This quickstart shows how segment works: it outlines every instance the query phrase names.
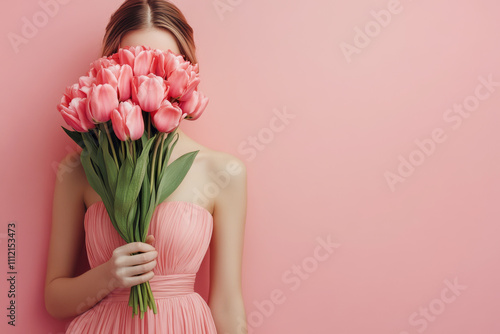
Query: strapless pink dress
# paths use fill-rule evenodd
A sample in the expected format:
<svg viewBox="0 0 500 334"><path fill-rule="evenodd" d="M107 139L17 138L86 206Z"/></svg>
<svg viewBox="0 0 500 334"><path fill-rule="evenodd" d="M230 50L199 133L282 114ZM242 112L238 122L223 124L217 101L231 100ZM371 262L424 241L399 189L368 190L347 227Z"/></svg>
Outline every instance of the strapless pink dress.
<svg viewBox="0 0 500 334"><path fill-rule="evenodd" d="M132 317L132 309L128 304L130 288L117 288L90 309L74 318L69 325L66 333L118 334L147 333L178 334L217 334L216 328L210 309L204 299L194 291L195 278L209 245L213 229L213 218L209 211L195 203L182 201L165 201L158 205L152 217L148 232L155 237L155 247L158 253L156 266L153 271L156 275L149 281L157 307L157 315L150 309L144 314L144 318L140 320L140 313ZM90 267L93 268L109 260L114 249L126 243L114 228L102 201L93 204L86 210L84 222L86 246Z"/></svg>

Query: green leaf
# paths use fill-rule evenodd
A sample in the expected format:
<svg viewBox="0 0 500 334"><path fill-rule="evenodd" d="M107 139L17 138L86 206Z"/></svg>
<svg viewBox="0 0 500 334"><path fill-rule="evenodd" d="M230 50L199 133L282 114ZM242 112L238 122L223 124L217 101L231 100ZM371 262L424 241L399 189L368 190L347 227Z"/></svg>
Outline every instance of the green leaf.
<svg viewBox="0 0 500 334"><path fill-rule="evenodd" d="M95 140L91 134L87 132L88 133L82 133L82 137L85 144L85 146L88 150L90 154L91 157L95 158L97 153L97 146L95 142Z"/></svg>
<svg viewBox="0 0 500 334"><path fill-rule="evenodd" d="M179 134L175 131L178 129L175 129L175 130L167 134L167 135L164 141L163 148L162 156L165 156L169 148L168 148L171 142L175 136L176 135L178 135Z"/></svg>
<svg viewBox="0 0 500 334"><path fill-rule="evenodd" d="M101 144L101 152L103 156L103 161L105 166L107 178L109 185L110 194L114 194L116 192L116 188L118 175L118 168L114 159L109 152L107 138L104 138Z"/></svg>
<svg viewBox="0 0 500 334"><path fill-rule="evenodd" d="M165 142L165 148L163 156L163 160L159 177L160 180L163 179L163 175L165 172L166 168L165 168L168 164L168 162L170 159L171 154L176 144L179 137L178 133L174 132L169 133L169 134ZM176 137L175 141L170 145L171 142L174 137ZM158 185L159 187L159 183L158 181Z"/></svg>
<svg viewBox="0 0 500 334"><path fill-rule="evenodd" d="M136 162L132 177L129 180L128 186L127 193L124 199L125 203L129 204L134 202L137 200L143 181L147 168L149 164L149 151L151 146L155 139L155 136L149 139Z"/></svg>
<svg viewBox="0 0 500 334"><path fill-rule="evenodd" d="M95 160L96 160L96 165L98 169L98 175L100 175L102 181L110 197L110 202L111 204L109 208L108 208L110 212L114 212L114 199L115 187L113 188L110 183L114 180L110 178L108 168L106 161L105 162L104 152L107 151L108 143L108 139L104 131L100 131L98 141L97 152ZM116 165L112 166L116 169Z"/></svg>
<svg viewBox="0 0 500 334"><path fill-rule="evenodd" d="M189 170L199 150L195 151L186 153L168 165L164 171L162 170L162 175L158 189L158 199L156 203L158 204L163 202L180 184Z"/></svg>
<svg viewBox="0 0 500 334"><path fill-rule="evenodd" d="M127 156L118 173L117 183L114 202L114 208L117 224L127 237L123 239L128 240L132 237L130 236L127 228L128 214L132 204L128 200L128 188L133 172L133 164L129 154Z"/></svg>
<svg viewBox="0 0 500 334"><path fill-rule="evenodd" d="M142 136L141 135L141 140L142 148L145 147L146 144L148 140L147 135L147 127L145 127L145 130Z"/></svg>
<svg viewBox="0 0 500 334"><path fill-rule="evenodd" d="M80 155L80 159L85 172L89 183L92 187L104 200L103 196L106 196L106 194L102 180L98 176L95 171L87 147L85 147Z"/></svg>
<svg viewBox="0 0 500 334"><path fill-rule="evenodd" d="M139 211L138 213L138 207L137 203L133 203L128 213L127 222L128 231L130 238L127 242L139 241L136 238L136 231L137 227L136 227L139 223L138 219L137 218L140 213Z"/></svg>
<svg viewBox="0 0 500 334"><path fill-rule="evenodd" d="M122 152L122 145L123 147L125 143L123 142L121 142L118 151L119 164L120 164L124 161L125 157L125 152Z"/></svg>
<svg viewBox="0 0 500 334"><path fill-rule="evenodd" d="M129 212L134 204L135 205L141 189L148 165L149 159L149 151L155 138L153 136L147 143L136 162L135 167L130 154L128 154L118 173L118 177L117 181L115 202L115 212L118 224L123 228L129 232L133 231L129 228L126 227L129 222ZM133 238L134 234L133 232L129 237L129 239Z"/></svg>
<svg viewBox="0 0 500 334"><path fill-rule="evenodd" d="M141 208L144 208L141 211L140 221L144 223L145 219L147 212L146 207L150 202L151 194L150 190L149 173L146 173L144 179L143 184L140 195L140 202Z"/></svg>
<svg viewBox="0 0 500 334"><path fill-rule="evenodd" d="M95 170L87 147L85 147L80 156L81 162L86 174L88 182L92 187L99 195L103 201L111 220L114 227L117 230L121 237L125 239L125 236L122 232L118 227L115 217L111 209L113 206L109 195L106 190L101 178L97 174Z"/></svg>
<svg viewBox="0 0 500 334"><path fill-rule="evenodd" d="M101 131L99 135L99 144L97 148L96 161L100 171L101 171L102 176L102 180L103 180L109 193L111 193L111 189L108 185L108 179L104 157L103 151L104 149L104 145L107 145L107 138L103 131Z"/></svg>
<svg viewBox="0 0 500 334"><path fill-rule="evenodd" d="M134 231L134 241L142 241L141 238L141 234L142 234L140 229L142 226L141 219L140 221L141 215L141 209L145 209L140 207L139 207L138 203L134 203L136 204L133 206L137 208L134 219L133 223Z"/></svg>
<svg viewBox="0 0 500 334"><path fill-rule="evenodd" d="M173 132L172 134L171 132L171 137L169 133L169 137L171 138L167 138L166 143L165 143L167 147L166 152L165 166L167 166L169 160L172 152L179 138L179 134L177 132ZM175 136L175 140L170 146L170 144Z"/></svg>
<svg viewBox="0 0 500 334"><path fill-rule="evenodd" d="M82 137L82 133L77 131L71 131L63 127L62 128L71 139L77 143L80 147L85 148L85 144Z"/></svg>
<svg viewBox="0 0 500 334"><path fill-rule="evenodd" d="M154 191L151 194L149 205L146 216L145 217L141 222L141 229L142 233L140 242L145 242L150 222L156 208L157 207L156 203L156 195ZM154 180L153 178L153 182L154 184ZM153 183L153 187L154 189L154 185ZM149 192L149 187L148 190Z"/></svg>

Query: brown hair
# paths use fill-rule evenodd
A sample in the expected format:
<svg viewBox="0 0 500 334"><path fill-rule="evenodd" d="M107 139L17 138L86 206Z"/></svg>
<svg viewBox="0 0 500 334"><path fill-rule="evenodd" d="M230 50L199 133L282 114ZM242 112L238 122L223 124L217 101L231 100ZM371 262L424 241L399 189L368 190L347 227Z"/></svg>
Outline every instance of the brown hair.
<svg viewBox="0 0 500 334"><path fill-rule="evenodd" d="M185 60L190 61L193 65L197 63L196 52L193 35L193 29L188 23L181 11L172 3L166 0L126 0L112 15L106 28L106 32L103 41L101 53L101 57L106 57L118 51L119 46L122 38L127 32L144 28L152 27L165 29L174 35L181 55L183 55Z"/></svg>

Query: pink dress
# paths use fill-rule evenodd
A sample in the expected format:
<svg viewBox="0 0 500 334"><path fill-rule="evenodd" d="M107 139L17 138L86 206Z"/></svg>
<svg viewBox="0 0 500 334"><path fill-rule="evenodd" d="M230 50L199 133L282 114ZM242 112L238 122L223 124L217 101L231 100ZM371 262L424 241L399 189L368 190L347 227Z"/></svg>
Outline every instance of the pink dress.
<svg viewBox="0 0 500 334"><path fill-rule="evenodd" d="M144 319L140 319L140 313L132 317L132 309L128 304L130 288L117 288L90 309L74 318L65 333L118 333L123 334L136 333L189 334L217 334L211 311L204 299L193 290L195 278L209 245L213 228L213 218L209 211L195 203L183 201L163 201L156 209L152 217L148 232L155 237L155 247L158 252L157 263L154 269L155 276L149 281L154 296L158 312L156 316L150 308L144 315ZM85 214L84 225L86 236L86 246L90 267L94 268L110 259L115 248L125 243L113 226L102 201L90 205Z"/></svg>

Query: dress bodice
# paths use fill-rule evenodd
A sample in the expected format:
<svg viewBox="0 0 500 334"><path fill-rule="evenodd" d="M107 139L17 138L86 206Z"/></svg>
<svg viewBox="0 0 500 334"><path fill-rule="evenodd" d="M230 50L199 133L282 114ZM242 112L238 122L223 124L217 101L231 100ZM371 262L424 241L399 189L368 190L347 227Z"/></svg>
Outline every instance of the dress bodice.
<svg viewBox="0 0 500 334"><path fill-rule="evenodd" d="M158 252L157 263L153 271L156 275L148 281L159 313L155 314L149 308L142 319L138 315L131 317L132 309L129 305L130 288L115 288L94 306L73 319L65 333L70 334L120 333L125 334L216 334L217 330L208 304L194 289L195 278L210 243L213 229L213 217L207 209L192 202L180 201L164 201L155 208L148 230L155 238L155 247ZM109 261L115 248L126 244L113 226L103 202L99 201L88 207L84 217L85 239L89 263L92 268Z"/></svg>
<svg viewBox="0 0 500 334"><path fill-rule="evenodd" d="M155 247L158 252L157 263L153 271L157 275L185 274L195 274L198 270L209 246L213 228L213 217L207 209L194 203L185 201L164 201L157 206L152 216L147 235L152 234L155 238ZM86 248L90 267L93 268L107 261L111 258L114 249L126 243L113 226L103 202L99 201L89 206L85 214L84 223Z"/></svg>

